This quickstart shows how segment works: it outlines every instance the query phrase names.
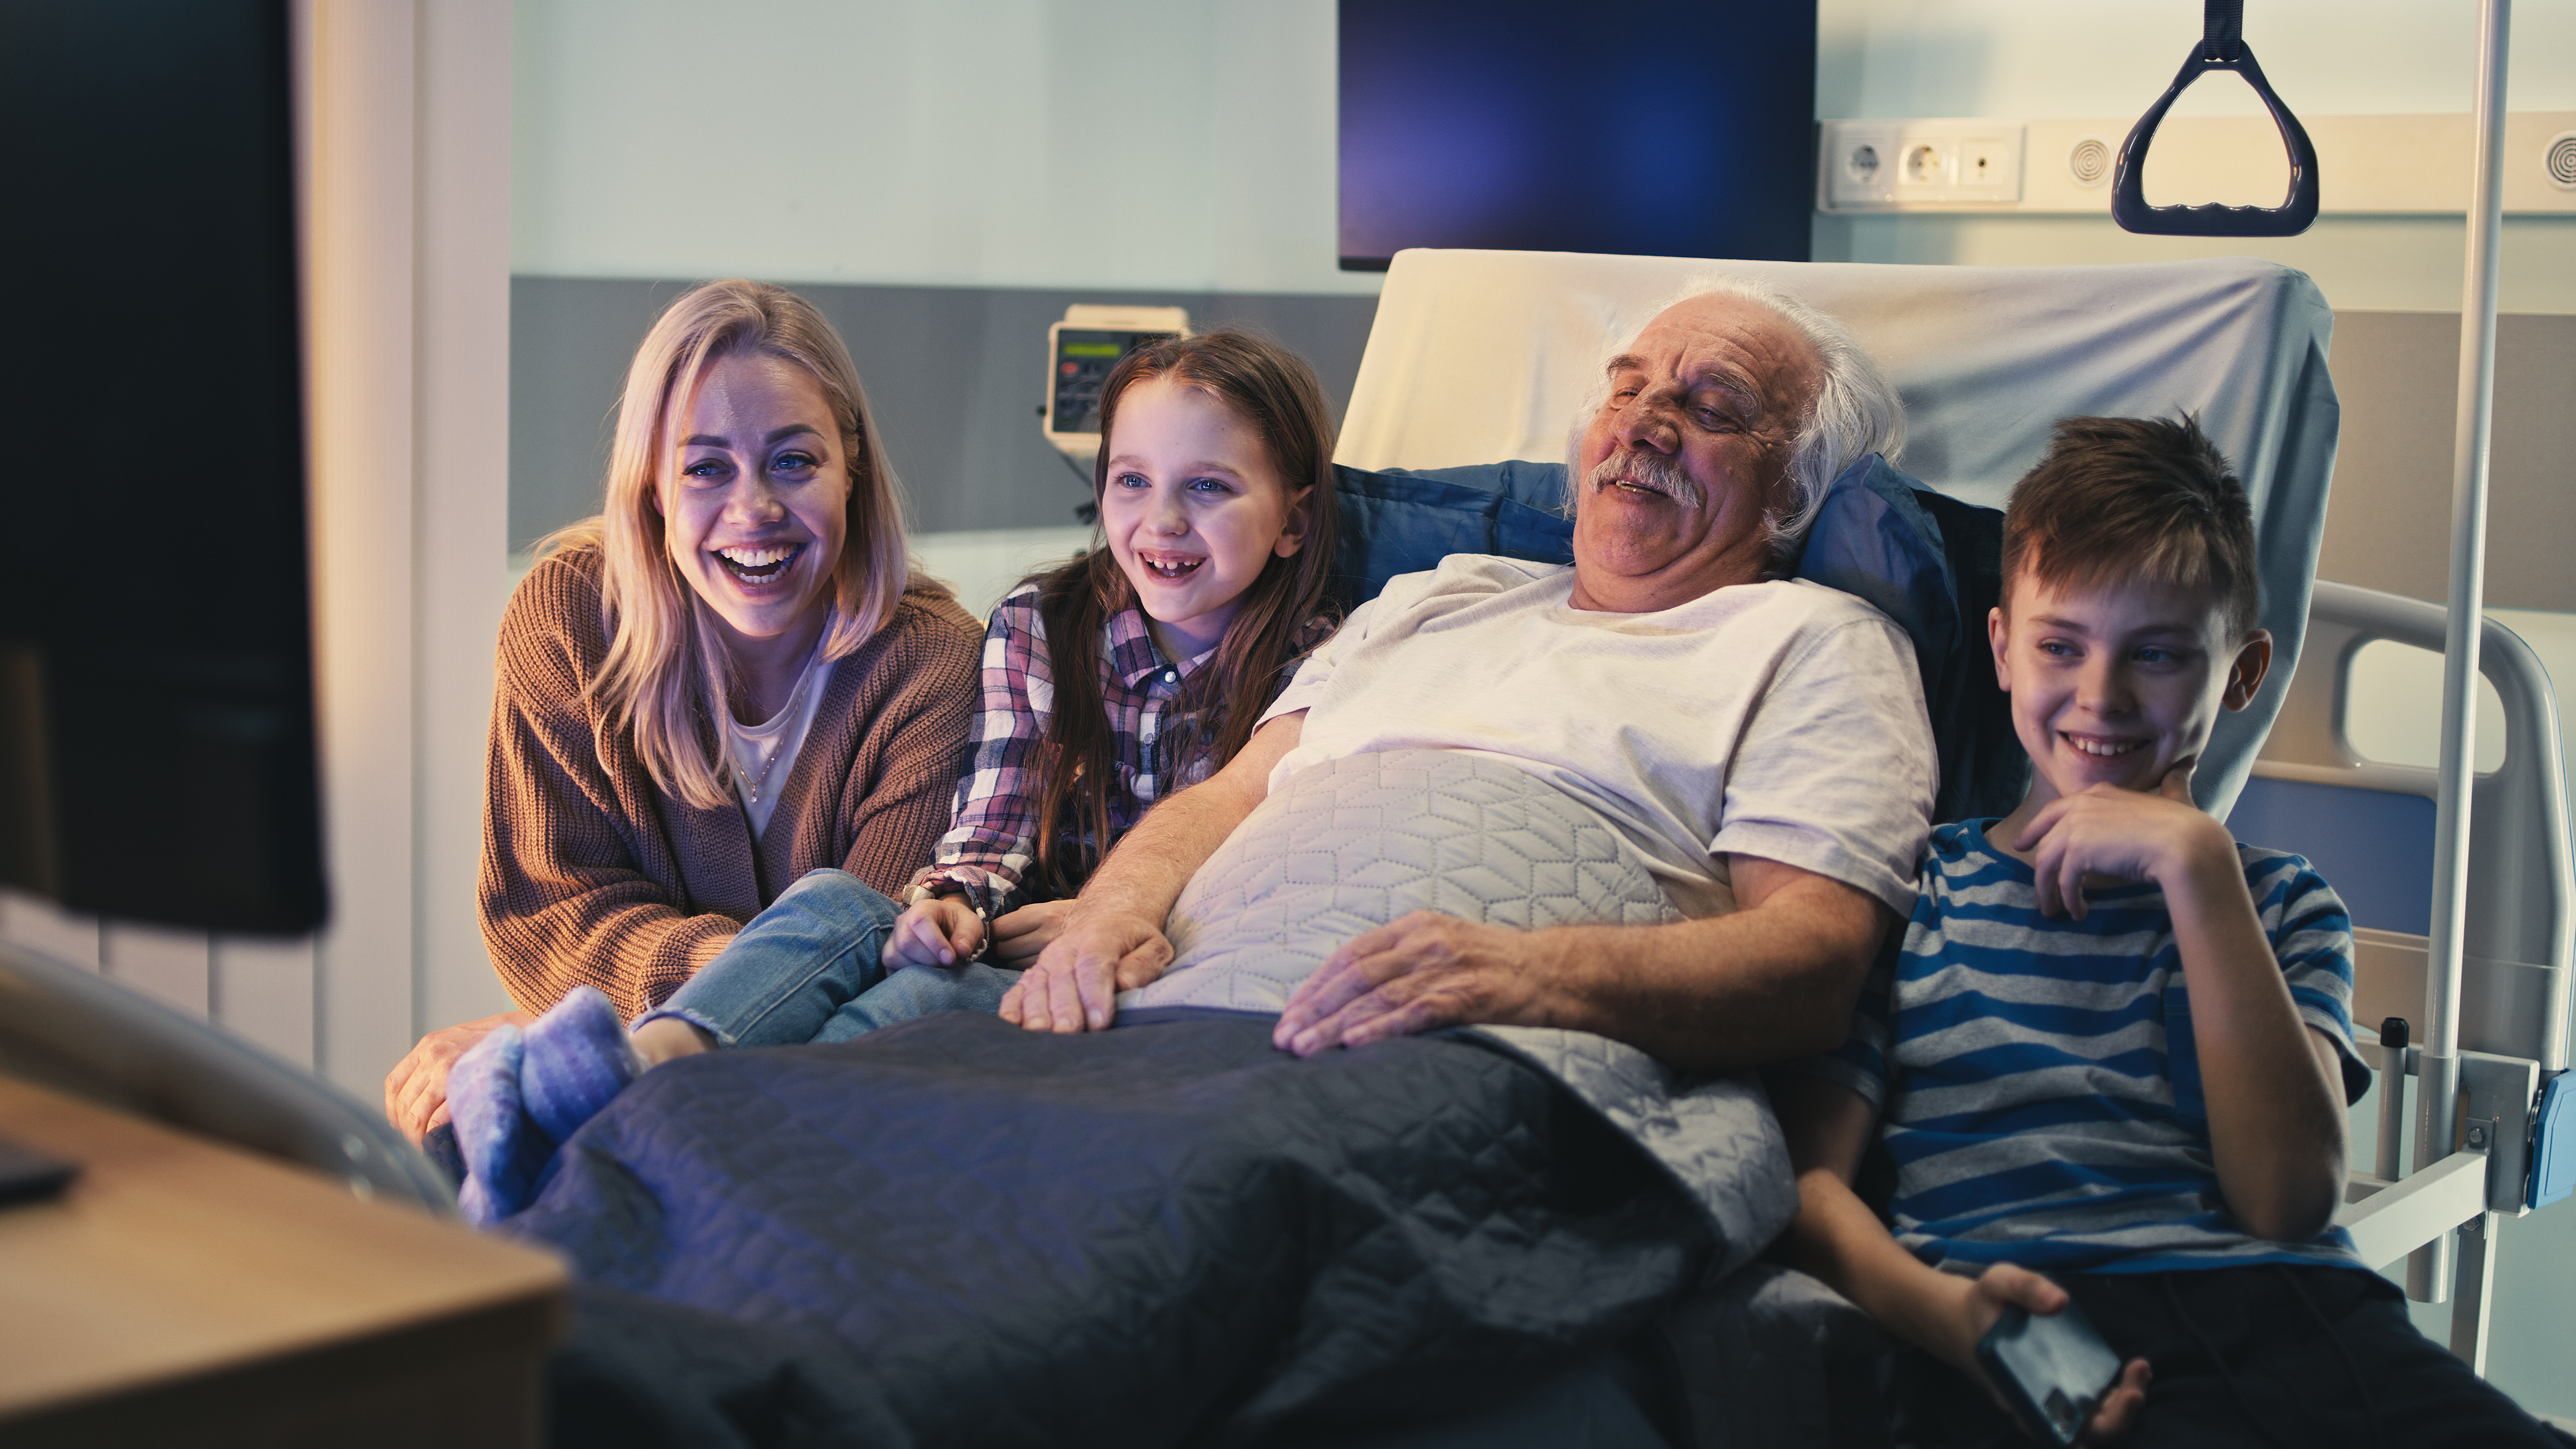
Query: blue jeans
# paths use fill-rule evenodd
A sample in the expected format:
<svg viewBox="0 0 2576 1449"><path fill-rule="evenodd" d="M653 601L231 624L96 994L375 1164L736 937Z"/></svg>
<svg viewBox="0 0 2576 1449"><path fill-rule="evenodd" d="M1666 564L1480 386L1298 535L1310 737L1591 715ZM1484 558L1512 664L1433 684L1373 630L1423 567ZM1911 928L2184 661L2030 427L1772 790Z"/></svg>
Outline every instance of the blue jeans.
<svg viewBox="0 0 2576 1449"><path fill-rule="evenodd" d="M759 1047L843 1041L896 1022L948 1010L993 1012L1018 974L973 961L956 967L906 966L887 976L880 965L883 945L902 909L845 871L818 868L794 883L660 1007L637 1020L678 1016L706 1031L723 1047Z"/></svg>

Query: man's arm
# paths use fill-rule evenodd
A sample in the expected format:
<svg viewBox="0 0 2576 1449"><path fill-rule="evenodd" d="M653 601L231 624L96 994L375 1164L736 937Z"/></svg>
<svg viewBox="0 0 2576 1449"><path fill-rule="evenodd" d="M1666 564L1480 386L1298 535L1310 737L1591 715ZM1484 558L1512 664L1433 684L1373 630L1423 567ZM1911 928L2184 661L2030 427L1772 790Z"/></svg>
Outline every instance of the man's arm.
<svg viewBox="0 0 2576 1449"><path fill-rule="evenodd" d="M1738 909L1727 915L1657 927L1593 926L1523 932L1420 911L1349 941L1293 994L1273 1037L1277 1045L1300 1054L1469 1022L1577 1028L1629 1043L1678 1068L1725 1069L1828 1050L1842 1042L1860 985L1895 914L1869 893L1830 878L1765 858L1728 856Z"/></svg>
<svg viewBox="0 0 2576 1449"><path fill-rule="evenodd" d="M1003 998L998 1011L1002 1019L1030 1029L1069 1033L1107 1028L1115 1014L1115 992L1147 985L1161 975L1173 953L1161 929L1186 882L1266 796L1271 769L1300 742L1303 710L1262 724L1232 761L1208 779L1157 804L1122 838L1083 888L1059 934Z"/></svg>

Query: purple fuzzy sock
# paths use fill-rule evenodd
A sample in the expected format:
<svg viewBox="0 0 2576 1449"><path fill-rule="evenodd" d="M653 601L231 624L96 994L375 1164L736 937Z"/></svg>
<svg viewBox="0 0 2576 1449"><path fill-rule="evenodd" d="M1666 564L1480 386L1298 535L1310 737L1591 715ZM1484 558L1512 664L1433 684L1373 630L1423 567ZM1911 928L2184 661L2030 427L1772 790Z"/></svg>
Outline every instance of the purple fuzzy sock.
<svg viewBox="0 0 2576 1449"><path fill-rule="evenodd" d="M559 1144L617 1096L641 1069L617 1011L601 991L580 985L527 1029L519 1080L527 1116L555 1142Z"/></svg>
<svg viewBox="0 0 2576 1449"><path fill-rule="evenodd" d="M525 1045L519 1028L505 1024L460 1056L450 1071L447 1090L451 1117L468 1176L467 1190L460 1194L460 1206L477 1226L487 1226L527 1206L553 1147L524 1112L520 1078Z"/></svg>

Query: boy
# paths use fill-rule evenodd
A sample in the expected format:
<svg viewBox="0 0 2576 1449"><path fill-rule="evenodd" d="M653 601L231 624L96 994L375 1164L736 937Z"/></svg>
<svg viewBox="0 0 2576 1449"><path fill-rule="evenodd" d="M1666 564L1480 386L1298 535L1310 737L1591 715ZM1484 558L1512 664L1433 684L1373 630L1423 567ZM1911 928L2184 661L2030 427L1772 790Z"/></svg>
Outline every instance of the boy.
<svg viewBox="0 0 2576 1449"><path fill-rule="evenodd" d="M2411 1327L2400 1291L2360 1263L2332 1218L2343 1197L2346 1107L2371 1080L2350 1041L2350 924L2343 904L2300 857L2241 845L2191 801L2189 778L2220 711L2250 703L2267 669L2249 506L2228 465L2193 422L2072 417L2059 423L2049 456L2015 488L2005 520L2003 602L1988 619L1995 665L2034 771L2027 798L2007 818L1937 828L1893 975L1873 978L1845 1048L1782 1075L1776 1093L1802 1192L1790 1253L1912 1346L1900 1371L1906 1439L1926 1446L2023 1442L1976 1367L1975 1346L2009 1304L2050 1316L2074 1300L2126 1364L2091 1424L2094 1437L2143 1444L2554 1444L2560 1440ZM1897 1166L1891 1230L1851 1190L1875 1124Z"/></svg>

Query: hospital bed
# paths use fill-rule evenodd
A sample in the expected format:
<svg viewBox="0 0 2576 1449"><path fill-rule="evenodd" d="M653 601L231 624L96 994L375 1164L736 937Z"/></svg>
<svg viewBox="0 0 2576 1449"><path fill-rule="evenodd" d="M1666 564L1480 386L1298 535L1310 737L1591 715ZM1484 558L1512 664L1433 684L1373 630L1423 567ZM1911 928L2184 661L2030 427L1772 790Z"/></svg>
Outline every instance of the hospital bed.
<svg viewBox="0 0 2576 1449"><path fill-rule="evenodd" d="M2339 679L2363 640L2439 638L2441 610L2312 582L2336 437L2336 405L2325 362L2332 315L2306 277L2262 262L2224 260L2100 268L1971 268L1731 263L1841 317L1887 368L1909 408L1905 470L1942 494L1996 508L2066 413L2194 414L2238 466L2256 505L2266 624L2279 645L2272 677L2252 708L2225 721L2195 782L2204 804L2223 815L2249 786L2265 809L2284 809L2279 788L2420 795L2424 781L2356 760L2338 730ZM1345 426L1339 461L1358 469L1431 469L1512 459L1561 461L1576 408L1597 379L1606 344L1631 331L1686 279L1721 264L1672 259L1471 252L1411 252L1392 266ZM2569 889L2554 706L2539 669L2498 630L2486 666L2505 698L2514 736L2476 840L2491 927L2474 927L2469 1045L2505 1065L2471 1069L2463 1157L2391 1187L2361 1179L2349 1221L2390 1258L2532 1202L2530 1095L2564 1059ZM1573 1365L1554 1379L1446 1422L1339 1441L1398 1445L1560 1441L1585 1433L1598 1443L1801 1444L1837 1441L1836 1404L1848 1404L1886 1343L1857 1312L1802 1275L1760 1262L1705 1288L1663 1319L1659 1354L1626 1353ZM341 1134L347 1103L290 1099L271 1067L197 1048L153 1090L162 1104L241 1094L234 1079L265 1081L253 1114L306 1119L294 1132L269 1131L268 1150L346 1173L348 1140L362 1141L392 1169L369 1188L406 1196L418 1163L371 1133ZM88 1001L76 1031L20 1035L82 1062L57 1063L59 1080L89 1074L110 1090L140 1068L113 1063L113 1006ZM2362 1014L2404 1015L2410 992L2405 940L2371 935L2363 945ZM2461 1264L2461 1314L2478 1327L2494 1262L2473 1245ZM1669 1395L1685 1410L1677 1418L1641 1407ZM11 984L48 990L42 971L20 970ZM206 1120L204 1129L238 1136L242 1124ZM2443 1289L2435 1262L2424 1289Z"/></svg>
<svg viewBox="0 0 2576 1449"><path fill-rule="evenodd" d="M1497 458L1563 459L1571 420L1613 337L1626 337L1692 276L1720 269L1766 279L1842 320L1883 365L1907 404L1906 473L1945 494L1999 509L2062 415L2194 415L2239 469L2255 511L2265 626L2277 641L2274 668L2252 708L2222 720L2194 786L2202 805L2226 819L2245 796L2239 836L2323 856L2360 850L2361 890L2386 877L2419 890L2432 869L2434 770L2368 761L2348 743L2343 714L2354 658L2374 640L2443 649L2443 608L2314 578L2339 416L2327 365L2332 313L2306 276L2258 260L2222 259L2131 266L2004 268L1775 263L1429 250L1401 254L1390 271L1337 458L1361 468L1436 468ZM2462 1015L2462 1107L2450 1157L2408 1178L2398 1155L2414 1051L2394 1033L2382 1049L2381 1122L2374 1173L2355 1173L2342 1221L2375 1266L2410 1258L2409 1293L2422 1302L2454 1301L2452 1348L2483 1372L2496 1218L2527 1213L2567 1195L2576 1167L2565 1127L2571 950L2569 837L2556 705L2546 672L2508 628L2488 622L2481 667L2503 703L2506 761L2476 783ZM1864 1318L1804 1275L1760 1265L1675 1315L1667 1327L1682 1359L1725 1365L1688 1387L1703 1443L1825 1443L1839 1438L1828 1405L1849 1399L1884 1343ZM2382 1020L2424 1015L2427 941L2418 931L2359 930L2355 1016L2366 1056Z"/></svg>

